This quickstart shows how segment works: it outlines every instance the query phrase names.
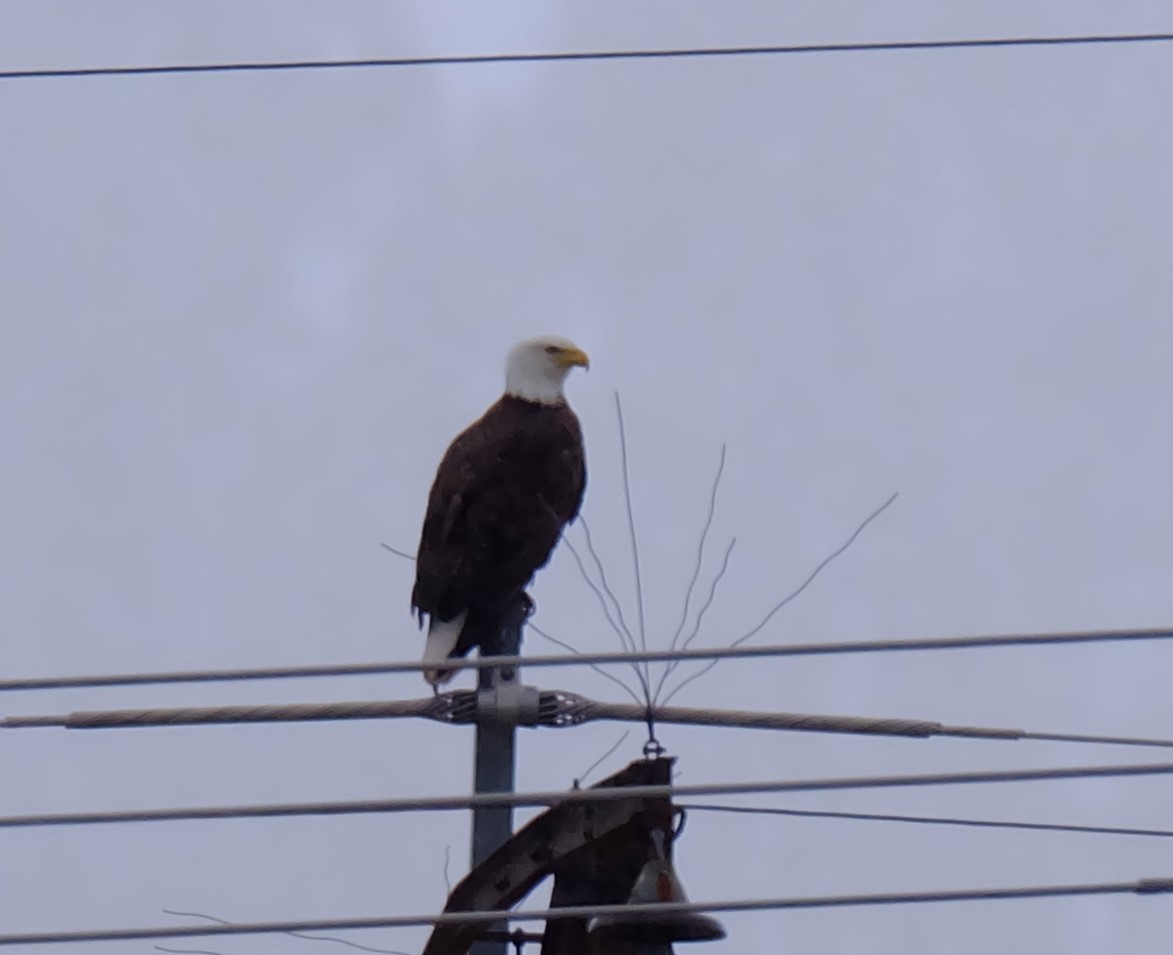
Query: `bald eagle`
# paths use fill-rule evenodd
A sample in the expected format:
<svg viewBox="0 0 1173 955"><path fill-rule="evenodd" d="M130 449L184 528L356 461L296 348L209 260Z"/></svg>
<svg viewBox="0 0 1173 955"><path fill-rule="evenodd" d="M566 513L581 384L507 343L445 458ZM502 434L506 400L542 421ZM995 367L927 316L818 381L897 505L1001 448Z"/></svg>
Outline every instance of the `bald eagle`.
<svg viewBox="0 0 1173 955"><path fill-rule="evenodd" d="M586 486L585 458L580 424L563 393L564 382L572 367L589 367L588 355L566 338L543 337L521 341L507 354L504 394L478 419L452 441L440 463L428 499L419 545L411 604L422 628L427 619L428 631L423 658L425 679L435 688L451 679L455 671L436 665L447 659L463 657L474 647L495 644L507 616L519 601L529 602L524 588L547 562L564 528L578 516Z"/></svg>

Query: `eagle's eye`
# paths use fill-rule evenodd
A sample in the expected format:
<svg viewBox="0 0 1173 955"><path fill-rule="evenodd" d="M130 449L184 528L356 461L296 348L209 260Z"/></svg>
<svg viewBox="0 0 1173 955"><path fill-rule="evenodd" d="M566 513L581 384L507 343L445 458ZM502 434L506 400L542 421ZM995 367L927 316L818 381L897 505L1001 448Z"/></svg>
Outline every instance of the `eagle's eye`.
<svg viewBox="0 0 1173 955"><path fill-rule="evenodd" d="M549 355L553 355L558 353L562 350L558 346L554 345L547 345L544 350Z"/></svg>

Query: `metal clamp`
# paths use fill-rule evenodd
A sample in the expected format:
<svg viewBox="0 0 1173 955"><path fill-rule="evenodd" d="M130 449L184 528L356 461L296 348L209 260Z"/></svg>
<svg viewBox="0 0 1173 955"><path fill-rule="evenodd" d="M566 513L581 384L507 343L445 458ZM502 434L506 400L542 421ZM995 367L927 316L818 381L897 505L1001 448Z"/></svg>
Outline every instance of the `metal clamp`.
<svg viewBox="0 0 1173 955"><path fill-rule="evenodd" d="M500 683L494 687L477 691L477 722L532 726L539 725L540 695L538 688L512 683Z"/></svg>

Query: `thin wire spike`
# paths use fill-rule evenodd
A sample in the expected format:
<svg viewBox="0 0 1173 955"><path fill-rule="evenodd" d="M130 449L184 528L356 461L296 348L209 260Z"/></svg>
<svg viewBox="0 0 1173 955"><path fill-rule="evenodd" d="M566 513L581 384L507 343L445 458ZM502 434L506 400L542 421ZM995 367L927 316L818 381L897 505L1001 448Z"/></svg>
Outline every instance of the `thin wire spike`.
<svg viewBox="0 0 1173 955"><path fill-rule="evenodd" d="M395 548L385 543L380 542L380 546L384 549L400 557L413 562L415 561L415 557L408 553Z"/></svg>
<svg viewBox="0 0 1173 955"><path fill-rule="evenodd" d="M580 515L578 521L582 526L583 534L589 554L594 562L603 590L612 600L615 612L620 625L627 637L633 650L637 647L631 630L627 623L621 604L606 578L604 566L593 543L593 539L587 522L584 515Z"/></svg>
<svg viewBox="0 0 1173 955"><path fill-rule="evenodd" d="M847 550L870 524L878 517L897 499L899 492L894 492L887 500L865 518L843 544L821 561L798 587L772 608L758 624L731 644L732 648L738 646L754 636L772 619L774 615L795 599L815 580L822 570Z"/></svg>
<svg viewBox="0 0 1173 955"><path fill-rule="evenodd" d="M723 442L716 475L711 486L707 513L698 545L695 565L685 593L681 618L669 644L669 649L675 649L686 624L692 596L702 568L706 541L715 515L717 495L726 460L727 445ZM670 670L666 667L657 684L653 699L657 699L662 691Z"/></svg>
<svg viewBox="0 0 1173 955"><path fill-rule="evenodd" d="M598 598L609 621L617 634L625 650L629 649L634 653L637 649L635 640L625 620L620 602L608 583L604 568L595 548L585 518L580 517L589 553L592 557L599 575L600 586L596 586L587 573L580 556L570 540L566 537L566 542L579 565L580 572ZM646 699L651 700L650 687L645 675L648 668L647 663L642 670L636 661L629 661ZM607 605L605 595L610 597L618 619L618 628L607 612Z"/></svg>
<svg viewBox="0 0 1173 955"><path fill-rule="evenodd" d="M619 394L617 390L614 394L618 425L623 479L623 486L629 533L632 551L639 634L640 638L640 649L646 652L647 646L644 604L637 535L632 503L625 427ZM645 686L650 686L650 666L645 663ZM649 688L648 695L648 706L653 705Z"/></svg>
<svg viewBox="0 0 1173 955"><path fill-rule="evenodd" d="M682 645L680 649L688 649L699 634L701 625L705 614L712 605L721 582L728 571L731 555L738 539L734 537L730 541L724 553L722 563L711 583L709 593L697 616L693 629ZM679 663L679 661L670 661L674 663Z"/></svg>
<svg viewBox="0 0 1173 955"><path fill-rule="evenodd" d="M589 777L592 772L618 749L630 734L631 730L625 730L617 740L578 777L575 780L575 788L579 788Z"/></svg>
<svg viewBox="0 0 1173 955"><path fill-rule="evenodd" d="M609 626L619 639L621 647L625 650L635 651L634 641L629 643L630 635L616 621L612 614L605 595L605 591L590 577L585 564L578 550L570 539L565 536L564 541L571 553L577 565L582 578L597 599Z"/></svg>
<svg viewBox="0 0 1173 955"><path fill-rule="evenodd" d="M281 933L290 937L307 940L331 942L359 950L382 955L408 955L410 954L399 950L377 948L364 945L344 939L329 936L315 935L298 931L288 931ZM225 926L231 926L237 923L214 916L197 912L185 912L163 909L163 913L177 917L202 919L217 924ZM155 945L158 951L171 952L175 955L221 955L221 953L210 953L193 950L170 949Z"/></svg>
<svg viewBox="0 0 1173 955"><path fill-rule="evenodd" d="M632 699L638 705L644 705L638 695L625 683L618 677L596 664L587 664L591 669L621 687ZM530 621L526 623L528 628L539 636L577 655L582 655L581 651L570 644L549 634ZM637 668L637 677L639 672Z"/></svg>
<svg viewBox="0 0 1173 955"><path fill-rule="evenodd" d="M714 601L718 588L728 569L730 560L737 538L733 537L726 548L721 565L711 583L708 595L701 607L694 622L692 630L681 646L681 650L687 650L699 634L706 613ZM683 662L679 660L666 661L664 675L657 689L656 700L658 705L660 695L669 675ZM670 700L675 691L664 700L665 705Z"/></svg>
<svg viewBox="0 0 1173 955"><path fill-rule="evenodd" d="M850 547L868 525L887 509L898 497L899 492L895 492L886 501L864 519L844 543L821 561L801 584L772 608L758 624L728 645L732 648L736 648L757 634L773 617L779 611L796 598L812 583L822 570ZM665 705L669 702L685 687L708 672L721 661L712 660L698 671L681 681L665 699Z"/></svg>

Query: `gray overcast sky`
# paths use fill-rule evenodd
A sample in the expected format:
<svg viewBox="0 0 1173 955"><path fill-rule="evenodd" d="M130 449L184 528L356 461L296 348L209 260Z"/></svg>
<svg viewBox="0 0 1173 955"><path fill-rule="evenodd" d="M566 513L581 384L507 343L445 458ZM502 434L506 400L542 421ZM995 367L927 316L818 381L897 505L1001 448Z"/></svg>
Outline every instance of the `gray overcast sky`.
<svg viewBox="0 0 1173 955"><path fill-rule="evenodd" d="M549 330L578 339L595 363L569 387L587 434L590 481L585 511L622 598L633 600L611 393L624 397L652 646L665 646L675 628L720 444L730 452L705 573L736 534L731 569L696 644L717 645L746 630L894 490L901 499L756 639L771 642L1165 625L1173 621L1170 414L1173 45L0 82L4 134L0 252L0 392L5 496L0 504L0 645L5 676L416 658L422 642L407 613L412 566L378 548L378 541L414 549L427 488L446 442L500 392L504 351L520 335ZM9 0L0 10L3 68L1168 30L1167 5L1153 2L587 3L179 2ZM458 879L467 856L467 814L6 831L0 837L0 932L161 924L167 907L250 921L427 912L443 906L445 846ZM363 723L104 732L24 731L0 737L0 814L467 792L472 733L427 723ZM1168 689L1173 647L1156 644L725 663L677 698L686 704L910 717L1072 732L1173 736ZM695 814L677 851L682 879L694 900L1129 879L1173 874L1162 840ZM706 952L1167 952L1170 901L1125 897L722 916L731 936ZM687 782L1158 760L1158 752L1050 744L865 739L672 728L662 732ZM1150 779L760 798L760 804L1170 827L1173 781ZM3 715L114 707L423 696L423 680L405 677L5 695ZM616 647L564 547L534 587L542 627L586 650ZM566 787L618 737L613 724L523 734L519 786ZM529 671L530 681L615 699L620 691L588 670ZM223 955L330 950L328 943L259 937L216 941ZM356 933L363 944L418 950L424 932ZM643 738L635 731L598 774L636 758ZM152 951L142 944L62 947L62 953Z"/></svg>

